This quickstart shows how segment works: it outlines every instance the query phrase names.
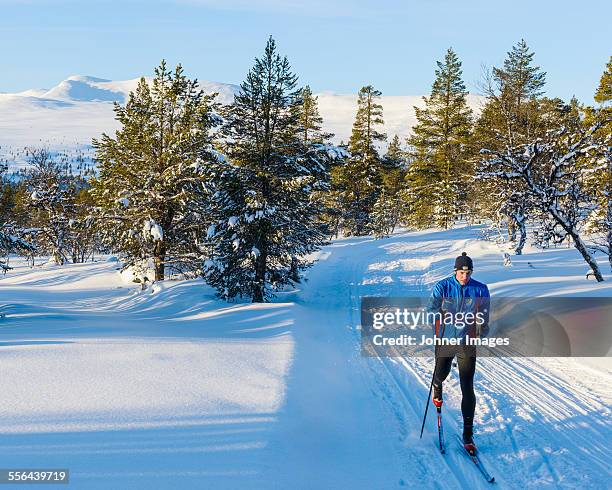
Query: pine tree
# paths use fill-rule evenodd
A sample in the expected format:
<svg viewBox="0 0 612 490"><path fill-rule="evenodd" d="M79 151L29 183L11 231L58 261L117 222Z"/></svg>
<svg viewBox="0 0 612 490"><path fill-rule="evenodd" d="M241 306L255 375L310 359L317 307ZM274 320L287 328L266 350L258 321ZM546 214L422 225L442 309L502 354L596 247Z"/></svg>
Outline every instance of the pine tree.
<svg viewBox="0 0 612 490"><path fill-rule="evenodd" d="M358 94L358 108L348 145L350 153L355 157L364 162L371 162L378 163L379 156L374 144L387 140L385 134L377 131L377 127L384 124L382 106L378 101L382 94L372 86L368 85L361 88Z"/></svg>
<svg viewBox="0 0 612 490"><path fill-rule="evenodd" d="M527 144L537 137L542 137L552 128L547 114L555 113L560 101L552 101L542 98L546 75L539 67L533 65L534 54L523 39L508 52L502 68L494 68L485 81L484 91L487 97L487 102L480 115L475 128L475 138L478 148L495 149L501 152L504 148ZM519 256L526 241L526 222L531 211L527 206L528 202L521 198L525 192L523 181L510 182L499 180L486 183L480 187L479 191L472 193L475 211L480 215L495 220L507 219L509 239L515 242L517 228L521 234L515 247L515 253Z"/></svg>
<svg viewBox="0 0 612 490"><path fill-rule="evenodd" d="M210 204L209 188L205 179L207 166L216 162L219 157L213 149L211 131L219 122L213 95L205 95L198 87L197 80L190 80L184 75L182 66L178 65L173 73L169 71L164 60L157 68L151 86L143 76L124 107L115 103L116 120L122 125L113 138L105 134L93 143L100 172L98 179L93 179L92 195L98 208L97 218L106 243L119 253L127 266L147 267L151 261L156 281L164 280L167 265L180 272L199 273L204 258L202 248L197 244L208 226L207 210Z"/></svg>
<svg viewBox="0 0 612 490"><path fill-rule="evenodd" d="M453 50L449 47L443 62L438 62L430 97L424 97L425 108L414 107L418 123L412 128L413 134L408 141L412 148L412 160L407 178L411 199L411 224L418 227L434 224L448 228L464 205L464 195L463 188L472 173L468 143L471 134L472 120L472 113L466 102L467 91L462 80L461 63Z"/></svg>
<svg viewBox="0 0 612 490"><path fill-rule="evenodd" d="M312 264L304 257L324 243L328 231L321 219L323 208L318 199L311 199L314 193L324 191L328 186L329 147L307 138L301 92L297 87L297 76L293 74L288 60L277 53L275 41L270 37L263 56L256 59L232 105L226 109L223 131L225 138L224 151L229 160L219 165L214 207L214 222L208 232L209 258L204 273L207 281L216 288L220 297L230 299L239 296L249 297L254 302L261 302L271 298L274 291L296 282L296 273ZM319 124L310 119L310 131Z"/></svg>
<svg viewBox="0 0 612 490"><path fill-rule="evenodd" d="M399 137L395 135L390 144L386 153L382 159L381 164L381 171L382 189L374 205L372 215L372 226L375 236L380 238L388 236L394 231L395 227L399 224L401 217L407 213L401 193L405 188L406 166L406 156L401 146Z"/></svg>
<svg viewBox="0 0 612 490"><path fill-rule="evenodd" d="M539 67L532 66L534 55L530 50L525 40L521 39L519 43L512 47L511 51L507 53L507 57L504 61L503 68L493 68L493 77L497 84L503 92L502 97L507 97L507 104L515 106L510 109L515 115L520 113L521 105L530 100L536 99L543 95L543 87L545 84L546 73L541 71Z"/></svg>
<svg viewBox="0 0 612 490"><path fill-rule="evenodd" d="M402 149L401 142L399 137L396 133L390 143L387 150L386 154L384 155L383 162L384 166L390 168L396 168L401 167L404 163L406 159L405 151Z"/></svg>
<svg viewBox="0 0 612 490"><path fill-rule="evenodd" d="M301 91L300 95L301 99L301 104L297 105L300 116L299 124L302 126L303 135L302 135L304 143L314 142L315 143L325 143L334 136L333 134L324 132L322 129L323 120L318 109L318 97L314 96L309 86L307 84Z"/></svg>
<svg viewBox="0 0 612 490"><path fill-rule="evenodd" d="M606 68L602 76L594 98L597 103L603 104L612 101L612 55L610 58L606 66Z"/></svg>
<svg viewBox="0 0 612 490"><path fill-rule="evenodd" d="M361 88L358 94L358 107L348 146L348 150L351 156L343 165L333 169L332 178L333 192L337 195L341 210L343 226L349 234L358 235L368 234L372 230L372 213L374 205L380 193L382 184L380 164L381 160L375 144L386 140L386 135L376 129L384 124L382 105L378 102L382 93L369 85Z"/></svg>

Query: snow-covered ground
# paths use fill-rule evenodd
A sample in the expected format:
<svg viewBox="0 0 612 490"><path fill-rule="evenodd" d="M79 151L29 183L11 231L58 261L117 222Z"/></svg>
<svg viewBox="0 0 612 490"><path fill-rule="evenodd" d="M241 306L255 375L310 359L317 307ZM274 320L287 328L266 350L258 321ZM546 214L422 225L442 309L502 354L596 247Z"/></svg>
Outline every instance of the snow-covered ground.
<svg viewBox="0 0 612 490"><path fill-rule="evenodd" d="M460 393L455 371L445 385L448 452L444 457L436 450L435 417L430 417L423 440L418 435L432 368L431 358L364 358L359 351L359 297L369 295L409 296L427 294L433 283L449 274L454 258L464 250L475 259L475 278L488 283L493 295L612 296L612 276L600 284L584 280L586 266L574 249L528 250L522 257L513 257L513 267L505 267L499 246L477 239L477 230L466 227L448 231L401 232L381 241L365 237L337 239L318 253L318 261L307 273L308 280L298 291L284 292L271 304L223 303L200 281L167 281L148 290L123 282L114 261L28 268L13 258L16 268L0 280L0 303L7 304L7 317L0 321L0 456L3 468L70 468L72 489L228 488L380 489L401 488L486 488L486 483L454 444L453 435L460 427ZM477 441L498 488L610 488L610 417L612 366L608 359L478 359L477 374Z"/></svg>

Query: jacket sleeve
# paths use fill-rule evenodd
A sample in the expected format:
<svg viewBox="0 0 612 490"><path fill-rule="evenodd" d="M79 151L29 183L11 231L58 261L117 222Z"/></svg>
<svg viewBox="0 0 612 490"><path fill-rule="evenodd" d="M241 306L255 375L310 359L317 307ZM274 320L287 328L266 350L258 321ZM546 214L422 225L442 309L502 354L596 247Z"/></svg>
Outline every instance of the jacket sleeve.
<svg viewBox="0 0 612 490"><path fill-rule="evenodd" d="M439 313L441 309L444 297L443 292L443 288L440 282L437 282L433 289L427 309L428 312ZM434 322L431 326L433 331L435 331L436 326Z"/></svg>

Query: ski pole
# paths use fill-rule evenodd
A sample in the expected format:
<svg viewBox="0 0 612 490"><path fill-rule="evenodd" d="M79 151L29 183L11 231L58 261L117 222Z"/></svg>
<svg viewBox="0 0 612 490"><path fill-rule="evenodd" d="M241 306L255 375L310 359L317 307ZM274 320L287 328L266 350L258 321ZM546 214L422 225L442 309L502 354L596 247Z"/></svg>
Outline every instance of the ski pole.
<svg viewBox="0 0 612 490"><path fill-rule="evenodd" d="M438 358L437 354L438 350L438 346L437 343L434 347L434 357L435 355L434 369L431 380L429 390L426 406L421 428L420 435L421 440L427 416L429 404L431 396L433 385L434 378L437 366ZM441 332L441 337L443 337L445 324L443 322ZM437 336L437 332L434 338L434 341Z"/></svg>

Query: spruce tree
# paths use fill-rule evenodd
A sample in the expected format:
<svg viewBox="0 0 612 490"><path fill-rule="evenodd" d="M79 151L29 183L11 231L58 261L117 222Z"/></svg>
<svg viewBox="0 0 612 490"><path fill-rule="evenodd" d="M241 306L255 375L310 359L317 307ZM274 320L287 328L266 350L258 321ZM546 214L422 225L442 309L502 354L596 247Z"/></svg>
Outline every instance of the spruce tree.
<svg viewBox="0 0 612 490"><path fill-rule="evenodd" d="M472 113L466 102L467 93L462 77L461 63L453 50L449 47L443 62L437 62L436 77L429 97L424 97L425 108L414 107L418 123L412 129L413 134L408 141L412 148L412 160L407 177L409 189L411 213L410 221L414 226L422 227L434 224L447 228L452 225L455 215L461 211L464 205L465 194L462 190L472 173L469 149L468 145L472 127Z"/></svg>
<svg viewBox="0 0 612 490"><path fill-rule="evenodd" d="M381 191L381 160L375 144L386 140L386 135L378 130L378 126L384 125L382 105L378 102L382 93L370 85L361 88L358 94L358 107L348 146L348 150L351 155L344 165L334 168L332 177L333 189L337 196L342 212L343 227L349 234L358 235L368 234L372 229L372 213L374 205Z"/></svg>
<svg viewBox="0 0 612 490"><path fill-rule="evenodd" d="M93 142L99 167L99 177L93 180L92 194L98 210L97 219L106 243L119 253L127 266L153 267L156 282L164 279L167 265L180 272L199 273L203 259L203 249L198 243L208 226L207 210L210 204L209 188L205 179L207 167L220 158L213 149L211 131L219 122L213 95L206 95L198 87L197 80L187 79L180 64L171 73L163 60L157 68L151 86L143 76L124 107L115 103L116 120L122 125L113 138L105 133L101 139Z"/></svg>
<svg viewBox="0 0 612 490"><path fill-rule="evenodd" d="M318 199L311 199L314 193L324 191L328 186L328 146L307 138L301 92L297 87L297 76L292 72L288 59L278 54L274 40L270 37L262 57L256 59L232 105L225 110L224 149L229 161L220 164L213 207L214 221L208 232L209 258L204 273L207 281L216 288L220 297L227 299L244 296L257 303L270 299L274 291L296 283L296 271L302 271L312 263L305 256L326 242L327 229L321 219L323 208ZM319 124L310 119L310 131Z"/></svg>

